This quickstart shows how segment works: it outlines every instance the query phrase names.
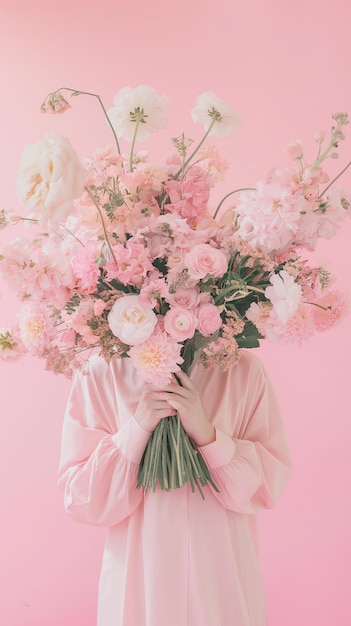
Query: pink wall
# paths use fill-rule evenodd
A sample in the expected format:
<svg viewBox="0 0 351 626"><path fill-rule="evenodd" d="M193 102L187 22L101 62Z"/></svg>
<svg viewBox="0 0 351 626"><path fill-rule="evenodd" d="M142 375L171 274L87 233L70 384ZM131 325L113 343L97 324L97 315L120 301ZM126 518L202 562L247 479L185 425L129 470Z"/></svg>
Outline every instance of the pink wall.
<svg viewBox="0 0 351 626"><path fill-rule="evenodd" d="M171 4L168 0L76 2L69 0L51 3L40 0L0 1L0 105L1 207L17 207L15 188L16 165L24 144L39 140L47 129L55 129L69 137L81 156L111 140L94 101L79 99L69 113L54 118L40 115L37 109L46 93L62 85L99 91L108 107L119 87L147 83L171 98L170 126L154 140L162 159L168 152L168 138L183 131L199 137L199 129L192 126L189 114L197 94L209 89L226 99L241 113L242 125L234 137L222 141L222 152L231 160L231 169L223 188L223 194L238 185L252 183L267 173L267 169L284 161L283 148L293 139L302 138L313 156L313 132L329 127L331 113L351 109L349 25L351 16L350 0L296 0L292 3L279 0L181 0ZM301 349L266 346L260 350L282 402L294 460L294 473L278 508L261 516L262 556L269 606L270 626L350 626L349 586L351 572L349 519L351 410L349 370L351 316L336 329L313 339ZM104 532L73 523L65 516L56 480L61 424L69 383L43 371L42 363L29 358L12 366L0 363L1 405L0 472L0 623L9 626L94 626L97 580ZM351 221L335 239L320 246L317 258L327 262L342 286L351 293L350 252ZM0 283L0 326L11 322L17 309L13 295ZM330 163L333 172L351 157L351 126L338 163ZM351 186L351 173L343 181Z"/></svg>

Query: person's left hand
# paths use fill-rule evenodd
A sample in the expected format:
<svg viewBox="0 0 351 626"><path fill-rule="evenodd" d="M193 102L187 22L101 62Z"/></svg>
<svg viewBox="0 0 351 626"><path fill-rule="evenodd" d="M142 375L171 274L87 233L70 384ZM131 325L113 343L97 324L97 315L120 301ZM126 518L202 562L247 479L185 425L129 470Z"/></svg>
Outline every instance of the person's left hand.
<svg viewBox="0 0 351 626"><path fill-rule="evenodd" d="M182 385L178 384L176 379L173 375L171 382L162 393L162 398L168 402L178 413L184 429L197 446L203 446L215 441L216 437L215 429L206 416L197 390L188 376L184 372L180 371L176 373Z"/></svg>

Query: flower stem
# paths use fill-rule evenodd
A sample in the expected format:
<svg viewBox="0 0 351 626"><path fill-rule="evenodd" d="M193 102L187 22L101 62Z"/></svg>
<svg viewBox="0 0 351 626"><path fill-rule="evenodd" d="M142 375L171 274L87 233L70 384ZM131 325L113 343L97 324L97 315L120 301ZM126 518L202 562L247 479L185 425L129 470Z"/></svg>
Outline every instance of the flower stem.
<svg viewBox="0 0 351 626"><path fill-rule="evenodd" d="M131 173L133 170L133 155L135 143L137 135L140 122L140 120L141 119L137 118L131 146L130 155L129 167Z"/></svg>
<svg viewBox="0 0 351 626"><path fill-rule="evenodd" d="M255 191L255 188L238 188L240 189L236 189L230 192L224 196L218 205L214 214L213 217L215 219L222 205L227 198L231 195L239 192L251 190L251 191Z"/></svg>
<svg viewBox="0 0 351 626"><path fill-rule="evenodd" d="M91 96L97 98L99 102L108 123L113 133L117 148L119 155L121 155L120 147L117 136L109 117L101 99L100 95L90 92L82 91L70 88L64 87L59 88L55 91L57 92L65 90L71 92L72 92L72 96L82 95L86 95Z"/></svg>
<svg viewBox="0 0 351 626"><path fill-rule="evenodd" d="M112 256L116 264L117 267L119 265L118 264L111 245L109 239L105 224L101 210L93 195L90 190L86 185L85 189L92 200L99 214L104 233L105 239L106 242Z"/></svg>
<svg viewBox="0 0 351 626"><path fill-rule="evenodd" d="M325 193L335 182L339 177L341 177L344 172L350 167L351 163L351 160L336 177L330 182L320 195L319 198L323 198L322 197Z"/></svg>
<svg viewBox="0 0 351 626"><path fill-rule="evenodd" d="M174 177L175 181L183 171L184 172L185 167L186 167L193 158L205 141L209 135L213 127L217 120L217 119L218 118L214 117L213 118L210 125L208 129L199 143L195 149L178 170L175 175Z"/></svg>

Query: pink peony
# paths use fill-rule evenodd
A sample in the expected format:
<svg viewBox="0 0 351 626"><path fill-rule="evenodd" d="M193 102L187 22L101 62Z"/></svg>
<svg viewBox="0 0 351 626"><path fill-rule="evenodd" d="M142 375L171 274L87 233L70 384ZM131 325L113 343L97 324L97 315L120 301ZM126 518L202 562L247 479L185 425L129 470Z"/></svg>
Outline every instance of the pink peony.
<svg viewBox="0 0 351 626"><path fill-rule="evenodd" d="M185 254L184 259L185 266L187 266L189 277L197 281L208 276L219 277L223 276L228 268L228 262L224 253L208 244L198 244Z"/></svg>
<svg viewBox="0 0 351 626"><path fill-rule="evenodd" d="M131 348L128 353L133 365L136 369L140 377L146 382L157 386L161 388L164 387L171 382L172 373L179 370L179 365L183 362L183 358L180 356L181 344L171 341L169 335L161 331L157 331L147 340Z"/></svg>
<svg viewBox="0 0 351 626"><path fill-rule="evenodd" d="M206 303L200 305L197 311L198 323L198 330L203 336L208 337L216 332L220 328L222 323L222 319L218 309L214 304L210 303Z"/></svg>
<svg viewBox="0 0 351 626"><path fill-rule="evenodd" d="M164 319L164 327L166 332L174 339L181 342L192 337L194 335L198 322L197 318L192 312L187 309L184 309L180 307L173 307L166 312Z"/></svg>
<svg viewBox="0 0 351 626"><path fill-rule="evenodd" d="M154 312L148 307L141 307L138 295L127 295L118 299L113 306L108 316L108 322L112 332L116 336L124 343L128 345L136 345L142 343L148 339L153 332L157 322L157 318Z"/></svg>

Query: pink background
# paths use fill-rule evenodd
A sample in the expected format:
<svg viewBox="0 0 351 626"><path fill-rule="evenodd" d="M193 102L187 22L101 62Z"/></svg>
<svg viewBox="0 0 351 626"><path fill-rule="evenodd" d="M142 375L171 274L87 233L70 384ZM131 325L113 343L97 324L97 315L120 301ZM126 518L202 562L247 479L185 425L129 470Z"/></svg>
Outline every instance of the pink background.
<svg viewBox="0 0 351 626"><path fill-rule="evenodd" d="M49 128L68 136L81 156L112 140L95 101L87 98L76 99L73 109L63 116L42 116L37 110L45 94L62 85L99 92L108 107L119 88L147 83L171 98L170 125L148 144L158 162L169 153L168 138L183 132L199 138L201 130L192 124L189 114L198 93L211 90L231 103L241 113L242 123L236 135L221 142L221 153L230 159L231 167L220 196L237 186L256 183L272 166L287 163L283 149L292 139L303 138L307 153L314 157L313 132L330 127L330 113L351 109L350 62L350 0L296 0L290 3L279 0L199 0L99 1L93 3L1 0L0 14L1 114L1 208L17 207L15 180L17 163L24 144L39 140ZM277 508L261 516L262 562L268 601L270 626L349 626L351 622L349 587L351 578L350 537L350 365L351 338L350 316L332 331L318 335L300 349L266 345L259 352L274 381L284 412L294 463L294 473ZM0 623L9 626L94 626L98 575L105 531L73 523L63 512L62 497L56 485L62 416L70 383L44 371L41 361L28 358L14 365L0 364L1 400L0 477ZM350 246L351 224L350 220L334 240L321 243L315 256L337 274L339 285L351 293ZM0 326L11 323L18 308L13 294L0 283ZM351 126L338 163L330 161L330 172L336 173L351 156ZM1 231L1 238L13 237L16 232ZM351 186L351 172L342 181Z"/></svg>

